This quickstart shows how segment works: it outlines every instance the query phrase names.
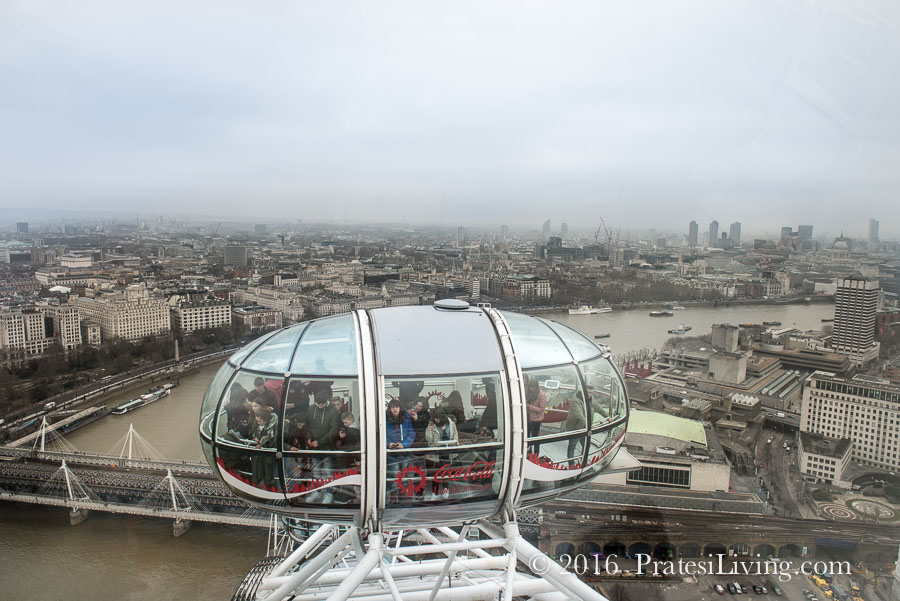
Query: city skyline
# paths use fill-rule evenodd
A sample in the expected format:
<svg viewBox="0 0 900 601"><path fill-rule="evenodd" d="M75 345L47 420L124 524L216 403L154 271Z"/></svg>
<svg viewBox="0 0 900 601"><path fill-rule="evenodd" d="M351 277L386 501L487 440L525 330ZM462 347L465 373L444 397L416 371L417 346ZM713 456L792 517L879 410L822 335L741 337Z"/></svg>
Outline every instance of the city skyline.
<svg viewBox="0 0 900 601"><path fill-rule="evenodd" d="M746 233L781 223L814 223L817 232L839 234L851 212L879 218L882 238L896 236L898 175L892 165L900 147L900 109L896 102L900 41L891 33L900 20L898 6L881 6L876 20L861 8L771 3L761 13L752 1L714 10L698 3L654 3L641 9L577 2L564 12L536 4L511 12L501 5L461 4L442 10L412 3L376 9L359 4L344 8L278 2L264 7L216 3L179 6L177 25L165 6L89 3L49 10L38 2L11 2L0 8L2 79L8 92L1 101L0 206L111 211L137 206L162 213L321 220L457 224L488 223L518 225L543 221L550 206L554 223L598 222L599 217L618 227L663 227L684 221L742 223Z"/></svg>
<svg viewBox="0 0 900 601"><path fill-rule="evenodd" d="M213 214L189 215L176 213L105 211L56 211L28 209L7 209L0 217L0 233L6 228L13 236L30 232L18 230L19 225L42 228L48 233L68 226L128 224L152 225L160 220L169 223L204 225L225 225L252 230L263 223L284 230L302 224L331 224L337 227L366 227L444 228L455 233L460 226L480 233L504 230L515 233L537 233L543 236L547 220L540 219L536 222L510 220L504 221L475 221L420 222L386 219L381 221L353 219L340 220L316 219L266 219L250 214L240 217L217 216ZM794 231L803 238L803 228L813 228L814 234L808 238L828 242L843 236L869 242L872 221L881 224L878 217L855 217L854 221L843 221L843 227L832 229L819 228L815 225L783 226L781 220L773 219L764 225L749 230L745 221L724 221L720 223L720 234L725 233L732 240L735 226L741 244L756 239L778 239L784 227L801 228ZM660 234L670 240L681 237L690 246L688 223L667 223L659 229L647 223L609 224L608 229L612 239L634 240L641 239L654 242ZM595 236L606 237L599 216L595 224L579 221L573 226L552 217L547 235L560 235L565 224L564 239L585 239ZM699 224L697 232L700 239L693 246L707 242L708 226ZM879 234L877 242L896 240L898 236ZM276 232L252 232L264 235Z"/></svg>

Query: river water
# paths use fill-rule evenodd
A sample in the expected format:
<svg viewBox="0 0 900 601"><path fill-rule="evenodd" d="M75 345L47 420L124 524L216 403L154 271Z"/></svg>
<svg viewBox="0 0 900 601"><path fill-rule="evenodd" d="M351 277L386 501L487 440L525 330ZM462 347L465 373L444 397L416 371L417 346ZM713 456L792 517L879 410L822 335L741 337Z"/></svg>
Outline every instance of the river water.
<svg viewBox="0 0 900 601"><path fill-rule="evenodd" d="M265 556L266 532L262 530L195 523L184 537L173 538L171 521L96 513L80 526L70 526L64 510L0 503L0 598L89 600L96 601L190 599L227 600L254 563ZM611 346L614 354L658 348L671 336L666 331L682 323L692 326L691 335L708 334L711 324L774 321L804 329L821 329L821 319L834 317L831 304L689 308L666 318L650 318L647 310L614 311L606 314L571 316L566 313L549 313L542 316L557 320L591 337L602 332L612 336L601 341ZM210 365L183 377L170 396L122 416L111 415L70 434L66 439L81 451L118 454L130 425L167 459L199 460L202 455L196 432L202 394L219 365ZM110 406L126 401L145 391L138 389L118 394L105 402Z"/></svg>

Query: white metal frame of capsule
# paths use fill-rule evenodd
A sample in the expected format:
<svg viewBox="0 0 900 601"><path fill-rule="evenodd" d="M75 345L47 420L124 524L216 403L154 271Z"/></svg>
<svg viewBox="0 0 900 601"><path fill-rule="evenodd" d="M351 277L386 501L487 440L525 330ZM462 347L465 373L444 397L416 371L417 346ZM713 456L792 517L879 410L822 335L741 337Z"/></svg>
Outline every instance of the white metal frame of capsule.
<svg viewBox="0 0 900 601"><path fill-rule="evenodd" d="M324 523L261 579L250 573L235 598L258 601L344 601L350 599L370 601L455 601L531 599L535 601L608 601L604 597L521 537L515 520L499 526L481 520L458 531L446 527L418 529L406 532L368 532L354 526L346 529ZM528 571L520 570L519 565L528 566Z"/></svg>

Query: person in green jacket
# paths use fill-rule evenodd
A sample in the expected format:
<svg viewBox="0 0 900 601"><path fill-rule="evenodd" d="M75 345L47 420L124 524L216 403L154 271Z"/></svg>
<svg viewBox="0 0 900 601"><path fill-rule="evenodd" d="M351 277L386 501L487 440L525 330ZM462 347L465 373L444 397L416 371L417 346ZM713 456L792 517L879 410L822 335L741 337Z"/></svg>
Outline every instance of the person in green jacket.
<svg viewBox="0 0 900 601"><path fill-rule="evenodd" d="M584 431L587 424L584 399L582 392L578 390L575 396L569 403L568 413L565 424L567 432ZM576 463L581 463L580 459L584 449L584 436L577 438L572 438L568 441L567 456L569 459L569 468L575 467ZM580 442L581 446L581 451L579 455L575 455L576 449Z"/></svg>

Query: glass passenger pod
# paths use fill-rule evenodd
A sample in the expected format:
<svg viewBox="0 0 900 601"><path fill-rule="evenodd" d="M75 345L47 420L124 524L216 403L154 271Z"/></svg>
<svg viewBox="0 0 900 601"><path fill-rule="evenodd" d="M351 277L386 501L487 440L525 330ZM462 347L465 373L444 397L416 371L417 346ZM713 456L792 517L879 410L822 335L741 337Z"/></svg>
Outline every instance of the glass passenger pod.
<svg viewBox="0 0 900 601"><path fill-rule="evenodd" d="M379 409L379 448L384 450L384 468L379 483L383 522L386 527L397 526L453 524L494 515L500 506L509 451L507 444L507 384L499 343L490 318L480 309L447 310L436 307L410 307L403 310L381 309L372 311L382 391Z"/></svg>
<svg viewBox="0 0 900 601"><path fill-rule="evenodd" d="M527 430L527 448L521 504L530 505L556 496L597 476L613 457L624 436L628 410L623 379L601 348L589 339L567 327L552 321L513 313L501 312L511 331L514 346L522 368Z"/></svg>
<svg viewBox="0 0 900 601"><path fill-rule="evenodd" d="M360 425L364 415L358 383L359 361L355 319L350 313L285 328L252 343L231 357L214 378L203 400L200 425L201 440L206 458L217 470L224 483L241 498L269 509L301 514L308 508L332 522L356 523L359 519L360 477Z"/></svg>
<svg viewBox="0 0 900 601"><path fill-rule="evenodd" d="M235 494L266 509L314 521L359 524L374 512L386 528L455 524L495 515L504 503L533 504L559 495L596 476L614 456L624 434L628 410L622 378L601 348L583 336L555 322L513 313L488 312L465 306L384 308L325 318L279 330L243 348L218 370L202 401L200 436L207 461ZM510 382L519 383L515 359L506 358L493 320L500 314L506 322L522 374L521 386L512 392ZM527 437L512 436L513 422L527 429ZM516 456L515 474L522 473L522 483L510 477L511 460Z"/></svg>

